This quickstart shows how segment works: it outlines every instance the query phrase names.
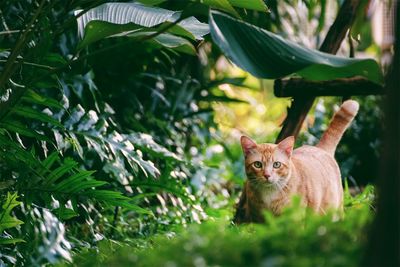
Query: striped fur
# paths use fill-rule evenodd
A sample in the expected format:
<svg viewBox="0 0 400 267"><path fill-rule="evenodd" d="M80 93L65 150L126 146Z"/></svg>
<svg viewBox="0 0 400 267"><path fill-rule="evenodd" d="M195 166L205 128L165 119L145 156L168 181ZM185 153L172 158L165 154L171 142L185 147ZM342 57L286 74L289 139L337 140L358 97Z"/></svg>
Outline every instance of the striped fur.
<svg viewBox="0 0 400 267"><path fill-rule="evenodd" d="M303 204L320 213L325 213L327 209L342 209L343 191L340 171L337 163L334 158L334 152L344 132L355 116L358 110L358 103L350 100L345 102L335 114L330 125L317 146L303 146L293 150L294 138L289 136L278 144L257 144L248 137L242 137L241 142L245 158L245 167L247 178L243 192L238 204L234 220L235 223L256 222L263 222L263 211L268 210L277 216L283 207L288 203L293 195L298 195L302 197Z"/></svg>
<svg viewBox="0 0 400 267"><path fill-rule="evenodd" d="M316 146L326 151L331 155L334 155L336 148L344 133L356 115L359 109L359 105L356 101L350 100L346 100L342 105L338 111L335 114L328 128L323 135L319 142Z"/></svg>

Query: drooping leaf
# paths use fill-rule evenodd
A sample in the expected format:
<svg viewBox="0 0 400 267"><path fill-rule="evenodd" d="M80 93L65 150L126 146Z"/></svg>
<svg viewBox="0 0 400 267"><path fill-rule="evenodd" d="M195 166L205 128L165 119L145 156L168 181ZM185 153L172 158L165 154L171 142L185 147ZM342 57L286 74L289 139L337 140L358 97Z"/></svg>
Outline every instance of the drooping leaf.
<svg viewBox="0 0 400 267"><path fill-rule="evenodd" d="M79 45L79 49L101 39L111 36L122 36L127 35L135 31L150 29L165 23L170 23L179 19L181 12L177 12L156 7L151 7L143 5L139 3L106 3L90 10L78 18L78 32L82 39ZM209 32L208 25L200 22L195 17L188 17L170 29L172 33L184 33L188 37L200 40L203 36ZM80 11L76 11L78 14Z"/></svg>
<svg viewBox="0 0 400 267"><path fill-rule="evenodd" d="M382 83L382 73L376 61L372 59L360 59L340 57L303 47L295 43L285 39L273 33L241 21L235 19L216 11L212 11L210 15L210 21L211 35L214 41L229 59L238 66L259 78L276 79L295 73L309 80L326 80L357 76L362 76L373 82L378 83Z"/></svg>

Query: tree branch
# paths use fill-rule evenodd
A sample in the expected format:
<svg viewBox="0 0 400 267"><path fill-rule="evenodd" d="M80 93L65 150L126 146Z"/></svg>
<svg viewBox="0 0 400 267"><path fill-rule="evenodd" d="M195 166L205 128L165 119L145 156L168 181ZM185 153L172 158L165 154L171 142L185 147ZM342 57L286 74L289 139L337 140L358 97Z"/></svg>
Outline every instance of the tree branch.
<svg viewBox="0 0 400 267"><path fill-rule="evenodd" d="M355 95L381 95L385 93L382 86L372 82L362 77L355 77L351 78L338 79L327 81L308 81L300 78L296 78L281 80L277 80L274 85L274 93L276 97L293 97L298 98L305 97L310 98L320 96L343 96L345 97Z"/></svg>
<svg viewBox="0 0 400 267"><path fill-rule="evenodd" d="M335 20L328 32L319 50L327 53L336 54L348 30L352 25L356 15L358 7L360 6L361 2L360 0L346 0L341 7ZM291 135L297 137L298 134L305 119L307 114L312 106L315 99L315 96L296 96L293 101L291 106L288 110L287 116L283 124L283 127L276 141L276 143Z"/></svg>

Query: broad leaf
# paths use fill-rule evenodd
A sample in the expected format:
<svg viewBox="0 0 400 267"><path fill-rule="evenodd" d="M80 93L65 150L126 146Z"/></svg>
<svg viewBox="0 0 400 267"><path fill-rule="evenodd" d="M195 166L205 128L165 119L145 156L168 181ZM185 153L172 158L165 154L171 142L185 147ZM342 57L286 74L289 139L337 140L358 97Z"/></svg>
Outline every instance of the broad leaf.
<svg viewBox="0 0 400 267"><path fill-rule="evenodd" d="M376 61L369 59L359 59L340 57L303 47L291 41L286 40L275 34L244 22L237 20L219 12L212 11L210 15L210 21L211 35L214 41L231 61L241 68L259 78L276 79L295 73L309 80L329 80L337 78L341 78L357 76L362 76L376 83L382 83L382 73Z"/></svg>
<svg viewBox="0 0 400 267"><path fill-rule="evenodd" d="M151 7L143 5L139 3L106 3L90 10L78 18L78 30L79 34L82 38L79 48L86 46L98 40L115 35L122 36L127 35L135 31L150 29L154 31L154 27L159 26L164 23L168 23L175 22L181 16L181 12L177 12L156 7ZM200 22L195 17L189 17L180 22L169 30L170 32L199 40L206 34L208 34L209 30L208 25ZM80 10L75 13L80 14Z"/></svg>

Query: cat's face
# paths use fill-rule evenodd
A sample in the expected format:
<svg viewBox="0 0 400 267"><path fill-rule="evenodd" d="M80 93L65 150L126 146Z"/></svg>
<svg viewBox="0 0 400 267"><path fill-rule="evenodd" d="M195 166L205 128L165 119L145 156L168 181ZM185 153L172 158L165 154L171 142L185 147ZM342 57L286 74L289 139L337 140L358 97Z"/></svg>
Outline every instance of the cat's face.
<svg viewBox="0 0 400 267"><path fill-rule="evenodd" d="M261 188L266 188L268 187L282 189L289 177L290 173L290 160L293 149L294 141L294 137L289 137L285 139L278 144L257 144L252 140L245 136L241 136L241 143L245 158L245 168L248 180L252 184Z"/></svg>

